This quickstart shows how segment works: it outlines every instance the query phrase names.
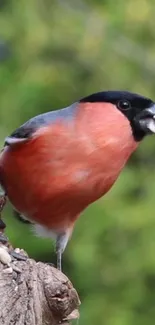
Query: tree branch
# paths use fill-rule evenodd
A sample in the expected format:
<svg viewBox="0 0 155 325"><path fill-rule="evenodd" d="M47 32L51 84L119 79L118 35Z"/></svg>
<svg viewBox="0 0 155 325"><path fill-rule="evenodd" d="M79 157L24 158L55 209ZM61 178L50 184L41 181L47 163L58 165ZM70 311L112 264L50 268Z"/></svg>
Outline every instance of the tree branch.
<svg viewBox="0 0 155 325"><path fill-rule="evenodd" d="M9 248L1 244L0 251L0 325L49 325L68 324L70 319L78 319L78 309L80 302L76 291L67 277L55 268L40 262L36 262L33 260L28 258L24 261L21 260L11 259L8 252ZM23 255L23 251L19 250L19 253Z"/></svg>

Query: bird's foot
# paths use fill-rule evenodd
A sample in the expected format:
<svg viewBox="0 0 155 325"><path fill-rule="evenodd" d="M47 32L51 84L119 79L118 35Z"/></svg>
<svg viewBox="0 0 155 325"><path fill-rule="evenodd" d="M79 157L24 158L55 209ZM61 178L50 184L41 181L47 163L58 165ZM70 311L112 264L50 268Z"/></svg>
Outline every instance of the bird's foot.
<svg viewBox="0 0 155 325"><path fill-rule="evenodd" d="M12 259L13 260L26 261L28 257L24 254L22 254L20 249L18 249L18 248L14 250L10 243L9 244L9 240L8 238L4 233L0 231L0 248L1 246L6 247L6 248Z"/></svg>
<svg viewBox="0 0 155 325"><path fill-rule="evenodd" d="M13 260L24 261L26 261L28 257L28 256L25 255L20 253L15 250L12 250L11 252L10 250L10 254Z"/></svg>
<svg viewBox="0 0 155 325"><path fill-rule="evenodd" d="M53 263L47 262L46 264L52 267L56 268L56 267Z"/></svg>

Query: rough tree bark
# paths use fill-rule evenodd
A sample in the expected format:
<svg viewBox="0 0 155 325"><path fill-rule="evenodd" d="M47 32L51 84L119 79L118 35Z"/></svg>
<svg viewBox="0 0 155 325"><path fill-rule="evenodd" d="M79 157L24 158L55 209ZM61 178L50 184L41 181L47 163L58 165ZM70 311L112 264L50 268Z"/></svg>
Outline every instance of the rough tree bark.
<svg viewBox="0 0 155 325"><path fill-rule="evenodd" d="M78 309L80 302L76 291L67 277L55 268L46 264L40 262L36 262L28 257L25 261L11 258L9 254L8 255L9 248L1 244L0 249L0 325L48 325L69 324L69 320L78 318ZM18 250L19 253L23 254L25 252Z"/></svg>

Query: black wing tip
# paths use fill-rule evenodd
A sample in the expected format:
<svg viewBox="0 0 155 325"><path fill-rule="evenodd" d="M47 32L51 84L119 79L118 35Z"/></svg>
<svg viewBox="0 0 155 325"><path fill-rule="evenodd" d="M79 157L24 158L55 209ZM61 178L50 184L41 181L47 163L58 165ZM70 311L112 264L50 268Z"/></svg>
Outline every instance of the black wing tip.
<svg viewBox="0 0 155 325"><path fill-rule="evenodd" d="M28 224L34 224L32 222L27 219L23 217L22 216L18 211L14 210L13 209L13 213L16 219L17 219L23 223Z"/></svg>

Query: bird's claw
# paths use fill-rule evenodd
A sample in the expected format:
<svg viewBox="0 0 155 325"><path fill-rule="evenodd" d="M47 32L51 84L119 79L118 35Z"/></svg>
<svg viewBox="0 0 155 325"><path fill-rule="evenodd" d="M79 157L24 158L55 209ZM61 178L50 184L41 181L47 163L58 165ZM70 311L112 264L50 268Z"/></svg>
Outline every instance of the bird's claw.
<svg viewBox="0 0 155 325"><path fill-rule="evenodd" d="M25 261L27 260L27 256L23 254L17 252L10 246L9 241L6 235L4 235L1 231L0 234L0 243L5 246L7 247L8 251L8 252L12 258L13 259L21 261Z"/></svg>
<svg viewBox="0 0 155 325"><path fill-rule="evenodd" d="M21 261L26 261L28 257L25 255L18 253L17 252L13 250L13 251L10 252L11 257L14 259Z"/></svg>
<svg viewBox="0 0 155 325"><path fill-rule="evenodd" d="M52 267L56 268L56 267L53 263L47 262L46 264Z"/></svg>

